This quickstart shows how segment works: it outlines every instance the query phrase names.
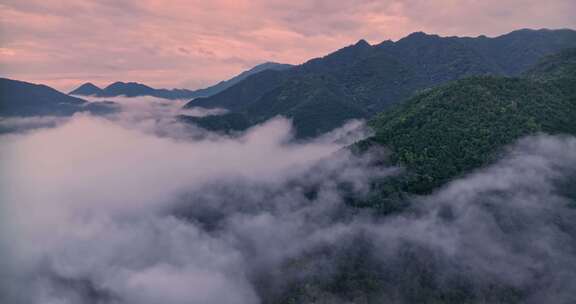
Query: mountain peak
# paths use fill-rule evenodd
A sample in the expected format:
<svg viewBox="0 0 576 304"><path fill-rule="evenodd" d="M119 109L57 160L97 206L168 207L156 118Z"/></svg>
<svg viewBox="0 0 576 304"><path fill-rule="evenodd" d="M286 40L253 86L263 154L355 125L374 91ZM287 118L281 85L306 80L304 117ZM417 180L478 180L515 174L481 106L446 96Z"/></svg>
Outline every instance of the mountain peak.
<svg viewBox="0 0 576 304"><path fill-rule="evenodd" d="M253 67L264 66L273 66L281 64L276 62L271 61L268 61L264 62Z"/></svg>
<svg viewBox="0 0 576 304"><path fill-rule="evenodd" d="M100 89L99 87L90 82L87 82L83 84L79 87L94 88Z"/></svg>
<svg viewBox="0 0 576 304"><path fill-rule="evenodd" d="M364 39L360 39L359 41L354 44L354 46L360 47L364 47L368 46L369 47L371 46L370 43L369 43Z"/></svg>
<svg viewBox="0 0 576 304"><path fill-rule="evenodd" d="M429 35L423 31L418 31L410 33L407 37L424 37Z"/></svg>
<svg viewBox="0 0 576 304"><path fill-rule="evenodd" d="M95 95L99 94L102 90L102 89L90 82L87 82L70 92L68 93L71 95L81 95L86 96Z"/></svg>
<svg viewBox="0 0 576 304"><path fill-rule="evenodd" d="M252 74L261 71L269 69L280 70L285 69L290 67L292 66L288 64L276 63L278 62L266 61L268 62L261 63L238 75L237 76L244 74Z"/></svg>
<svg viewBox="0 0 576 304"><path fill-rule="evenodd" d="M410 33L409 35L401 39L402 40L412 40L428 38L433 37L438 37L440 36L428 34L422 31L418 31L416 32Z"/></svg>
<svg viewBox="0 0 576 304"><path fill-rule="evenodd" d="M143 84L138 83L134 82L123 82L119 81L113 83L109 85L104 89L100 95L102 97L111 97L125 95L123 96L131 97L147 95L150 95L154 93L155 89L152 88Z"/></svg>
<svg viewBox="0 0 576 304"><path fill-rule="evenodd" d="M132 88L145 89L147 90L152 88L146 85L140 83L134 82L125 82L117 81L107 86L104 90L114 89L121 88Z"/></svg>
<svg viewBox="0 0 576 304"><path fill-rule="evenodd" d="M433 34L428 34L424 32L420 31L416 32L414 32L402 38L395 43L399 43L401 44L405 43L408 43L409 45L432 41L433 40L439 40L441 37L437 35Z"/></svg>

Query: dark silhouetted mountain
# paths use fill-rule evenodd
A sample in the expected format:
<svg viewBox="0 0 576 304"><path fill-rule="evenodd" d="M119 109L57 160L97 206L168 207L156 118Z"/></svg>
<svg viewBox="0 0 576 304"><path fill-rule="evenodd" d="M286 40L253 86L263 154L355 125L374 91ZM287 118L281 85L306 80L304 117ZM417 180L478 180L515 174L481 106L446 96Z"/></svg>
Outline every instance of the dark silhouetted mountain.
<svg viewBox="0 0 576 304"><path fill-rule="evenodd" d="M128 97L149 96L168 99L187 99L210 96L218 93L226 89L243 80L249 76L256 73L267 70L276 70L274 71L287 70L292 65L268 62L261 64L230 79L209 87L202 89L195 90L179 89L157 89L135 82L116 82L102 89L90 83L85 83L68 94L74 95L102 97L111 97L124 96Z"/></svg>
<svg viewBox="0 0 576 304"><path fill-rule="evenodd" d="M194 91L183 89L157 89L135 82L115 82L102 89L100 89L90 83L86 83L69 93L71 95L85 96L102 97L114 97L123 96L127 97L150 96L168 99L187 99L196 97Z"/></svg>
<svg viewBox="0 0 576 304"><path fill-rule="evenodd" d="M128 97L145 96L150 96L161 97L155 95L161 95L166 92L156 92L157 90L145 85L139 83L133 82L127 82L129 83L121 82L114 82L102 90L102 92L97 96L102 97L107 97L124 96Z"/></svg>
<svg viewBox="0 0 576 304"><path fill-rule="evenodd" d="M392 161L408 168L411 173L402 184L403 191L414 193L427 193L452 179L493 161L504 146L512 143L523 136L543 132L549 134L576 134L576 48L546 58L519 79L497 76L478 76L459 80L422 92L393 108L380 114L370 123L376 132L374 137L359 144L362 149L375 144L387 146L393 151Z"/></svg>
<svg viewBox="0 0 576 304"><path fill-rule="evenodd" d="M89 112L96 115L103 115L113 113L120 110L120 106L116 103L108 101L98 102L88 102L82 99L67 95L47 86L3 78L0 78L0 116L4 117L19 116L23 117L28 116L68 116L78 112Z"/></svg>
<svg viewBox="0 0 576 304"><path fill-rule="evenodd" d="M254 74L218 94L205 98L198 98L188 103L185 107L219 107L243 114L253 126L277 115L284 115L294 120L297 135L303 137L317 135L339 126L347 118L369 118L393 104L410 96L418 91L451 81L471 76L486 75L517 76L543 56L552 54L565 48L576 47L576 31L567 30L521 30L493 38L482 36L474 38L466 37L444 37L418 32L396 41L385 41L377 45L371 45L363 40L321 58L316 58L286 71L266 71Z"/></svg>
<svg viewBox="0 0 576 304"><path fill-rule="evenodd" d="M69 93L71 95L92 96L96 96L102 93L102 89L89 82L82 85Z"/></svg>
<svg viewBox="0 0 576 304"><path fill-rule="evenodd" d="M4 78L0 78L0 116L24 116L51 115L55 116L70 115L76 112L81 111L86 101L75 97L69 96L47 86L18 81Z"/></svg>

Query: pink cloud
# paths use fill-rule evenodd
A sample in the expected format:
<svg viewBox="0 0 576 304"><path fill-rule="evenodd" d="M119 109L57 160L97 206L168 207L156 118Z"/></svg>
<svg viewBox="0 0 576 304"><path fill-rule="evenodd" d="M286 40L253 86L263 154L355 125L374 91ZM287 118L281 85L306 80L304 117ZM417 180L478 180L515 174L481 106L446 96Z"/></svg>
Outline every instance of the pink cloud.
<svg viewBox="0 0 576 304"><path fill-rule="evenodd" d="M576 9L574 0L554 0L545 2L538 0L485 1L465 0L393 0L389 1L359 0L338 2L329 0L209 0L127 0L123 1L101 0L60 1L56 0L4 0L0 7L0 72L8 77L44 83L66 91L82 81L93 81L101 86L113 81L137 81L160 87L201 87L229 77L255 64L269 60L290 63L300 63L310 58L322 55L363 38L375 43L388 39L397 39L411 32L420 30L443 35L498 35L519 28L548 28L576 27L576 19L571 15Z"/></svg>

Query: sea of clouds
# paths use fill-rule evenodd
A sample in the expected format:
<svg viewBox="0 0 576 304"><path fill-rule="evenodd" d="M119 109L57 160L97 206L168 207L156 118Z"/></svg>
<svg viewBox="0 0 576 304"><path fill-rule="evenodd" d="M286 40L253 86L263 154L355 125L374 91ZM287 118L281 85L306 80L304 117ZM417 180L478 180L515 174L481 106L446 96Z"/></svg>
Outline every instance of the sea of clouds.
<svg viewBox="0 0 576 304"><path fill-rule="evenodd" d="M196 303L279 303L291 298L300 303L417 303L442 295L448 302L463 297L478 302L569 303L576 300L576 224L575 193L570 191L576 172L576 138L542 135L527 137L507 149L498 162L454 181L430 195L410 198L410 206L404 212L382 217L367 209L351 208L346 202L352 198L362 198L369 194L371 181L395 177L404 169L377 165L387 152L379 149L358 157L343 148L371 133L356 120L322 137L304 142L293 140L290 120L277 118L238 134L227 136L210 133L178 121L174 116L182 114L178 102L128 98L114 101L122 104L122 111L101 117L83 113L39 128L0 136L0 216L1 222L0 303L82 304L87 303L165 304ZM192 109L188 115L216 115L224 112ZM36 118L45 123L49 118Z"/></svg>

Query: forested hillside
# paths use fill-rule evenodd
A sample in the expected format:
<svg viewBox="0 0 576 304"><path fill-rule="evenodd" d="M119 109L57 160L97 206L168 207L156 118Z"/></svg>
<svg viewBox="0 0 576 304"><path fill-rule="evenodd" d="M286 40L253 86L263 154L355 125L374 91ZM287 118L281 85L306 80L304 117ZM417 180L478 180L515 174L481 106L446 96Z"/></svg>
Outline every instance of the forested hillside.
<svg viewBox="0 0 576 304"><path fill-rule="evenodd" d="M377 133L374 137L359 144L362 148L377 144L386 146L393 150L392 162L406 166L410 172L402 187L404 191L415 193L426 193L454 178L488 163L494 159L502 148L523 136L541 132L551 134L576 134L576 101L574 91L576 84L576 49L569 49L559 54L548 57L520 78L512 78L489 76L466 78L421 93L391 109L380 114L369 123Z"/></svg>
<svg viewBox="0 0 576 304"><path fill-rule="evenodd" d="M406 172L392 179L387 178L375 183L372 195L366 200L350 200L357 206L370 207L385 216L377 218L397 228L401 235L410 235L412 229L424 233L435 230L437 225L443 228L438 235L432 233L421 239L394 239L382 244L382 248L397 250L395 255L384 256L386 263L377 262L383 255L377 249L378 243L370 240L365 233L343 245L338 252L313 252L286 266L287 271L304 272L321 261L335 259L327 275L296 281L274 303L331 303L332 298L345 299L345 303L379 303L384 299L399 303L531 303L530 299L541 290L532 286L546 286L545 268L528 266L533 285L509 283L495 278L485 280L473 275L475 259L468 260L461 253L470 250L472 256L487 258L487 269L493 269L496 261L505 255L498 254L510 250L516 254L501 266L522 263L520 257L535 247L533 241L542 222L551 231L562 231L562 246L573 241L573 230L566 219L574 214L572 210L552 215L550 210L569 207L539 198L543 191L535 176L520 176L525 167L547 167L543 159L536 158L518 168L495 165L500 152L523 136L543 132L551 134L576 134L576 101L574 93L576 82L576 50L572 49L547 58L521 77L477 76L455 81L423 92L379 115L369 123L376 132L375 136L352 146L360 152L383 145L392 150L391 159L382 161L406 167ZM446 200L429 221L410 224L410 219L417 219L427 212L434 196ZM461 177L489 163L494 165L491 174L479 172L478 176ZM573 183L567 183L565 196L574 198ZM547 295L555 303L563 303L563 295ZM440 186L460 176L459 182L440 190ZM446 239L457 238L454 246L443 247ZM519 249L524 236L530 240L528 246ZM515 187L534 188L524 191L514 192ZM524 153L516 148L506 155ZM545 254L536 258L539 262L549 257ZM555 185L554 191L565 191ZM498 240L495 246L492 237ZM498 184L503 181L511 184Z"/></svg>

